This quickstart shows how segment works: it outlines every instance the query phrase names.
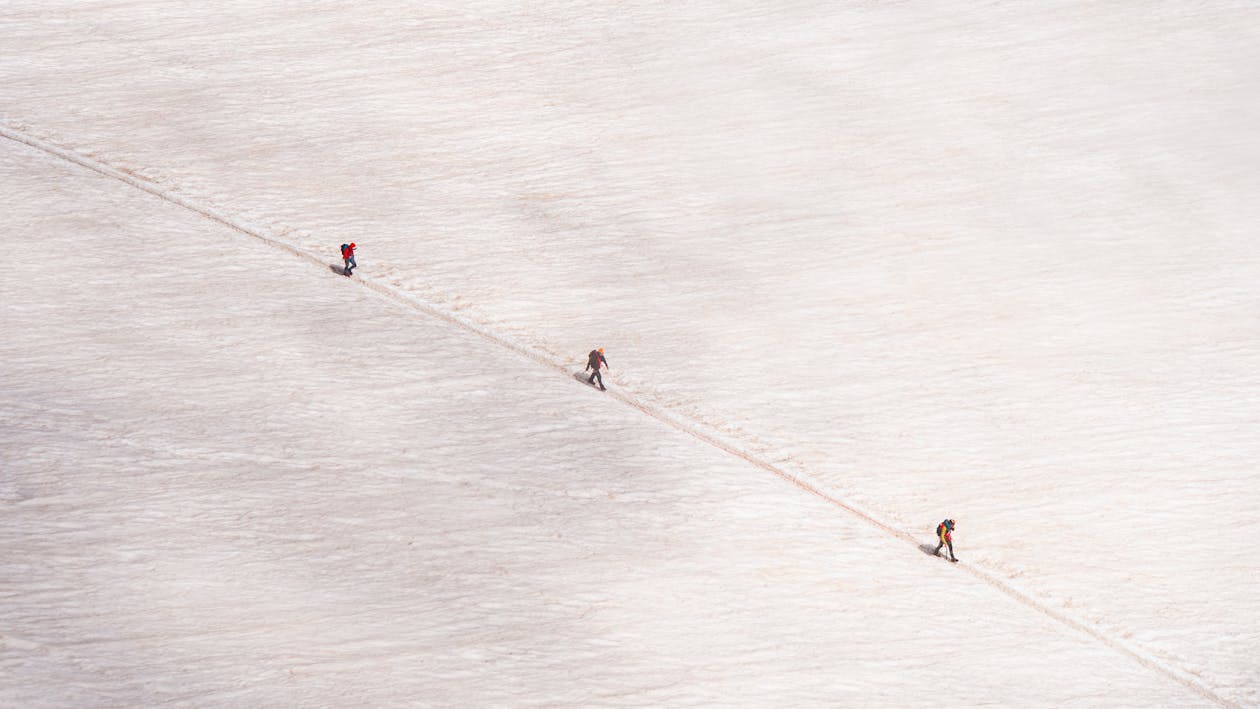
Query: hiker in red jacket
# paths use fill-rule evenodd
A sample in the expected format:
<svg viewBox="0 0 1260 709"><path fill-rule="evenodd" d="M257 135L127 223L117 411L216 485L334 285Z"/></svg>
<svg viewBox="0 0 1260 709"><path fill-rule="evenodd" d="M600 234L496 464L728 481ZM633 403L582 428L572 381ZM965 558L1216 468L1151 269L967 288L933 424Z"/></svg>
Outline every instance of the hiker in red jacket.
<svg viewBox="0 0 1260 709"><path fill-rule="evenodd" d="M341 244L341 254L345 264L343 271L344 275L351 276L353 268L357 268L354 254L356 247L356 243Z"/></svg>

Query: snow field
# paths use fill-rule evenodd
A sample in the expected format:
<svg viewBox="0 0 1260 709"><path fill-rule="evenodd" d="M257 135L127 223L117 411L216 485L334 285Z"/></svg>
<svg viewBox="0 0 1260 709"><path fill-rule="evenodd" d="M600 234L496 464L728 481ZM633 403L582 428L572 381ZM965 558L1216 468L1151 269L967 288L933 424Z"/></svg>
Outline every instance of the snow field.
<svg viewBox="0 0 1260 709"><path fill-rule="evenodd" d="M546 359L580 358L594 344L608 348L616 391L725 440L925 540L941 515L959 517L959 554L973 567L1198 686L1219 703L1256 704L1260 597L1247 547L1256 534L1257 283L1254 120L1257 18L1248 4L951 8L627 4L617 15L579 1L541 6L380 4L376 14L241 1L204 9L130 2L13 6L1 88L6 128L85 154L316 254L356 239L368 282L440 308ZM163 531L189 561L157 576L172 589L205 586L203 565L228 556L255 590L155 597L187 606L163 620L68 581L63 566L16 563L15 598L44 599L9 611L13 697L52 705L162 701L241 703L674 703L916 704L941 696L965 703L1183 705L1200 697L948 568L937 569L967 623L922 638L923 559L826 504L629 410L609 429L589 423L612 407L536 364L384 300L185 211L9 145L6 238L25 260L38 237L39 276L4 282L6 344L6 501L33 514L8 528L10 557L25 560L42 525L66 525L34 557L61 561L67 546L124 551L83 556L73 572L143 588L135 561L161 557L144 535L154 520L118 532L111 492L122 488L175 521L203 514L208 535L238 535L229 550ZM412 581L377 552L426 504L486 528L458 531L467 564L421 532L421 556L460 581L495 567L475 545L595 587L589 616L611 615L606 627L568 623L548 658L526 649L519 626L550 605L487 589L507 629L406 593L321 637L308 626ZM499 532L547 523L498 515L564 496L523 491L542 485L637 510L604 545L619 550L656 531L705 508L715 478L738 488L730 503L770 545L733 544L728 516L710 513L691 550L663 531L610 580L540 532L505 542ZM902 597L870 582L849 587L861 619L840 612L829 581L848 568L876 576L908 563ZM290 508L294 490L327 489L335 478L359 525L323 508ZM457 481L490 487L525 462L488 511L461 499ZM786 580L771 583L778 607L749 588L756 570L783 557ZM227 607L252 618L289 617L265 638L215 616ZM576 675L591 636L622 671ZM1094 685L1054 686L1064 667L1103 668ZM637 576L671 553L682 560L649 580L690 590L679 598ZM150 499L119 478L139 470L173 499ZM445 471L433 502L414 490L419 470ZM614 534L563 505L556 525ZM288 587L309 600L290 612L267 599ZM288 678L280 646L295 649L309 671ZM257 519L256 508L282 511L274 528ZM348 427L360 457L343 465ZM119 281L120 238L132 273ZM306 565L334 566L311 582ZM409 626L395 616L426 608Z"/></svg>

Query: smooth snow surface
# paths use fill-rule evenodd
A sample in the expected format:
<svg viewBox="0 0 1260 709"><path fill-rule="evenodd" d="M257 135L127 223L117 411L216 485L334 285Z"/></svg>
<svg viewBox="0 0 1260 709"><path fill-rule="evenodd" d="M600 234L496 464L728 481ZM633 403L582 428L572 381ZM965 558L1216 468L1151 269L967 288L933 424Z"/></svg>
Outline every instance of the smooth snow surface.
<svg viewBox="0 0 1260 709"><path fill-rule="evenodd" d="M1248 2L1083 3L557 2L333 2L6 1L0 25L0 229L7 265L0 307L0 707L208 706L1260 706L1260 231L1260 5ZM923 553L942 517L957 517L957 567ZM608 350L609 393L573 381L593 346ZM357 278L339 276L339 243L360 244Z"/></svg>

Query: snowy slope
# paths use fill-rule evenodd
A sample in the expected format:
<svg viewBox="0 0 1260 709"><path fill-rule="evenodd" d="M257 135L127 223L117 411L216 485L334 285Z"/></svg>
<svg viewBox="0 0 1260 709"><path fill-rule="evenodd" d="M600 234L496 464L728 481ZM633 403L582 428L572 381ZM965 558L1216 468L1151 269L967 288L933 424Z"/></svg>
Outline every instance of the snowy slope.
<svg viewBox="0 0 1260 709"><path fill-rule="evenodd" d="M299 261L116 182L7 144L3 176L17 187L4 212L39 236L40 277L6 280L7 330L26 334L4 345L5 516L4 705L101 706L188 702L197 705L771 704L1015 702L1026 696L1050 703L1194 702L1185 688L965 577L763 472L455 327L424 318L324 269Z"/></svg>
<svg viewBox="0 0 1260 709"><path fill-rule="evenodd" d="M0 74L5 246L33 276L3 282L4 539L2 701L19 705L210 704L926 704L1260 704L1260 591L1247 545L1260 531L1256 429L1260 409L1255 118L1260 22L1253 4L951 8L723 4L538 4L380 4L373 11L246 1L199 7L121 2L10 5ZM609 349L616 397L598 397L558 372L596 343ZM963 571L915 551L942 515L957 516ZM341 240L359 241L362 282L338 278L328 267ZM121 171L105 177L56 157L60 149Z"/></svg>

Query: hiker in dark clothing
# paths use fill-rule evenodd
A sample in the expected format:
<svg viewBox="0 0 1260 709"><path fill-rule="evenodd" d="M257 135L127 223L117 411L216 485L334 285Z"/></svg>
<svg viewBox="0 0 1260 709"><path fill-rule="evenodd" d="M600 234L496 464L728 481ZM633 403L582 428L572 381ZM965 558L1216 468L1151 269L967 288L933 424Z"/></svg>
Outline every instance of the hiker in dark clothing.
<svg viewBox="0 0 1260 709"><path fill-rule="evenodd" d="M603 348L599 348L589 353L588 358L587 370L594 370L588 380L588 384L594 385L598 380L598 385L601 390L606 390L600 372L601 366L607 368L608 364L605 358Z"/></svg>

